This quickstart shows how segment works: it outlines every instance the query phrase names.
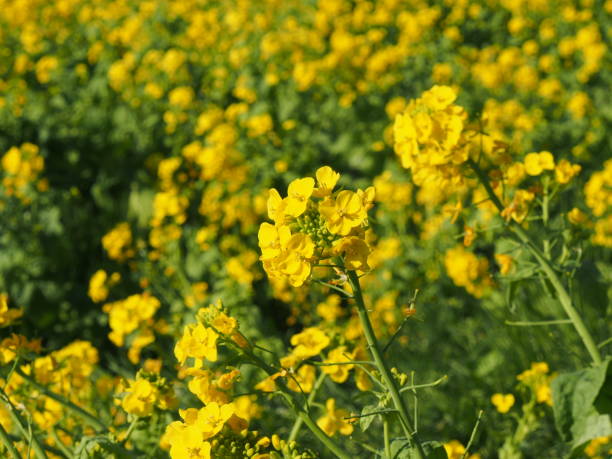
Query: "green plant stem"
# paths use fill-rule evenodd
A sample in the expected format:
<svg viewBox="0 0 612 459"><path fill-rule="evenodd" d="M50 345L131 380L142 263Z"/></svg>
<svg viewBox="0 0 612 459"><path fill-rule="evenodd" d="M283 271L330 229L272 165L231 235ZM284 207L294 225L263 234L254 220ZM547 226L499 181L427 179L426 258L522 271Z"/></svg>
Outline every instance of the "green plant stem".
<svg viewBox="0 0 612 459"><path fill-rule="evenodd" d="M572 321L569 319L559 319L561 320L538 321L505 321L505 324L513 326L542 326L555 325L572 324Z"/></svg>
<svg viewBox="0 0 612 459"><path fill-rule="evenodd" d="M383 432L384 442L385 458L388 459L392 459L390 444L389 425L388 419L384 415L383 417Z"/></svg>
<svg viewBox="0 0 612 459"><path fill-rule="evenodd" d="M416 385L405 386L400 389L400 393L402 393L409 390L413 390L425 388L434 387L444 382L448 377L449 376L445 375L443 376L437 380L430 383L427 383Z"/></svg>
<svg viewBox="0 0 612 459"><path fill-rule="evenodd" d="M61 457L64 456L68 458L72 458L74 456L71 454L68 456L65 455L62 450L50 446L46 444L42 444L43 449L49 452ZM8 437L11 441L16 442L21 441L21 438L18 436L10 434L8 434Z"/></svg>
<svg viewBox="0 0 612 459"><path fill-rule="evenodd" d="M417 437L417 433L411 433L410 429L413 424L405 402L401 396L397 384L385 362L378 340L375 335L365 305L358 277L355 271L347 271L348 278L353 291L353 296L355 300L359 317L367 343L378 370L382 377L386 387L390 394L401 421L400 423L405 434L408 440L412 445L417 459L425 459L425 453Z"/></svg>
<svg viewBox="0 0 612 459"><path fill-rule="evenodd" d="M597 365L602 364L602 359L598 349L590 333L586 327L580 315L573 305L570 297L561 280L555 271L551 263L536 245L532 241L530 237L524 229L516 222L512 220L508 223L508 227L527 248L538 263L552 285L557 294L560 303L586 348L593 362ZM492 188L487 176L472 159L467 161L478 177L484 187L489 197L500 213L504 210L504 206Z"/></svg>
<svg viewBox="0 0 612 459"><path fill-rule="evenodd" d="M315 383L311 392L309 395L306 403L304 408L306 411L313 402L319 389L323 382L326 376L322 371ZM295 421L291 430L288 438L288 442L295 441L303 423L303 419L298 416Z"/></svg>
<svg viewBox="0 0 612 459"><path fill-rule="evenodd" d="M66 458L72 458L73 456L72 452L65 446L59 437L55 428L54 426L50 431L52 435L52 436L56 443L58 448L63 454Z"/></svg>
<svg viewBox="0 0 612 459"><path fill-rule="evenodd" d="M105 425L91 414L70 401L64 397L51 391L43 385L39 383L19 369L15 369L18 374L31 385L50 398L62 404L70 411L79 416L92 426L97 433L105 431L106 429Z"/></svg>
<svg viewBox="0 0 612 459"><path fill-rule="evenodd" d="M124 445L128 442L130 437L132 433L135 429L139 419L138 417L134 417L127 430L125 438L120 442Z"/></svg>
<svg viewBox="0 0 612 459"><path fill-rule="evenodd" d="M18 452L3 426L0 423L0 440L5 447L8 452L13 459L20 459L20 456Z"/></svg>
<svg viewBox="0 0 612 459"><path fill-rule="evenodd" d="M612 342L612 337L609 338L603 341L597 345L598 348L602 348L606 346L608 344Z"/></svg>
<svg viewBox="0 0 612 459"><path fill-rule="evenodd" d="M0 396L8 408L12 422L18 427L25 441L32 446L35 454L38 459L48 459L43 447L36 435L32 432L28 432L25 426L25 422L22 418L4 390L0 389Z"/></svg>
<svg viewBox="0 0 612 459"><path fill-rule="evenodd" d="M474 442L483 413L484 413L483 410L480 410L474 427L471 434L462 457L461 459L464 459L468 457L469 450Z"/></svg>

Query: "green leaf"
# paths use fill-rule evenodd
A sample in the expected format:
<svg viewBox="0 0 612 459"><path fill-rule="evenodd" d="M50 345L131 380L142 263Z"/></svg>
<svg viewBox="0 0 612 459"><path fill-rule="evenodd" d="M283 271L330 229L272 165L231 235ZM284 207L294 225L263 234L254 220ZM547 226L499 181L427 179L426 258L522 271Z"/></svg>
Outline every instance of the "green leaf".
<svg viewBox="0 0 612 459"><path fill-rule="evenodd" d="M609 360L600 366L558 376L552 383L553 405L556 426L563 439L571 444L573 449L579 448L592 439L598 437L612 435L612 423L610 407L612 403L612 373Z"/></svg>
<svg viewBox="0 0 612 459"><path fill-rule="evenodd" d="M380 406L377 404L371 404L373 405L368 405L363 408L361 412L361 416L359 420L360 428L364 432L368 429L373 421L378 415L369 414L380 410Z"/></svg>

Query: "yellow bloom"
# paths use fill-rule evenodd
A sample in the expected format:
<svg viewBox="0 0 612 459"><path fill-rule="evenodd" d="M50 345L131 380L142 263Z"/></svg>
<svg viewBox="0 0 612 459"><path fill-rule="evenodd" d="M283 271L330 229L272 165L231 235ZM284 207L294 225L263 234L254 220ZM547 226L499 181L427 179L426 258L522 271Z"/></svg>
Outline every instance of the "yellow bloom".
<svg viewBox="0 0 612 459"><path fill-rule="evenodd" d="M223 427L227 421L231 418L235 411L233 403L220 405L215 402L211 402L198 411L197 418L195 425L199 427L204 439L210 438L217 434Z"/></svg>
<svg viewBox="0 0 612 459"><path fill-rule="evenodd" d="M536 399L538 403L545 403L551 406L553 405L552 394L551 388L547 381L545 381L536 385L535 391L536 395Z"/></svg>
<svg viewBox="0 0 612 459"><path fill-rule="evenodd" d="M548 151L544 151L539 153L530 153L526 155L524 159L525 171L528 175L535 176L540 175L543 171L548 170L554 170L555 168L554 159L552 154Z"/></svg>
<svg viewBox="0 0 612 459"><path fill-rule="evenodd" d="M269 190L269 194L267 203L268 217L272 220L277 224L282 223L286 212L287 201L282 199L280 195L276 189L273 188Z"/></svg>
<svg viewBox="0 0 612 459"><path fill-rule="evenodd" d="M89 284L88 294L91 299L95 302L99 302L103 301L107 298L109 291L106 285L107 273L103 270L97 270L91 278Z"/></svg>
<svg viewBox="0 0 612 459"><path fill-rule="evenodd" d="M343 418L349 416L349 411L342 409L336 409L334 398L329 398L326 403L326 414L317 420L317 424L327 435L332 436L339 432L343 435L350 435L353 431L353 425Z"/></svg>
<svg viewBox="0 0 612 459"><path fill-rule="evenodd" d="M519 223L521 223L528 215L530 203L534 200L535 196L532 192L525 190L517 190L510 204L501 212L501 216L508 221L512 219Z"/></svg>
<svg viewBox="0 0 612 459"><path fill-rule="evenodd" d="M123 399L122 406L127 412L140 417L148 416L152 414L156 402L159 397L159 390L149 381L145 379L138 379L134 381L131 381L127 391L127 396Z"/></svg>
<svg viewBox="0 0 612 459"><path fill-rule="evenodd" d="M290 342L295 347L292 354L301 359L305 359L319 354L323 349L329 345L330 339L323 331L316 327L308 327L300 333L292 336Z"/></svg>
<svg viewBox="0 0 612 459"><path fill-rule="evenodd" d="M329 375L332 380L337 383L342 383L347 380L351 369L353 369L354 365L346 363L339 365L330 365L322 366L321 368L323 372ZM340 346L330 351L327 358L323 363L339 363L348 362L354 359L354 355L348 352L346 346Z"/></svg>
<svg viewBox="0 0 612 459"><path fill-rule="evenodd" d="M262 252L261 259L266 260L273 259L282 253L282 247L286 246L291 236L290 229L286 226L275 226L265 222L260 225L258 234L259 246Z"/></svg>
<svg viewBox="0 0 612 459"><path fill-rule="evenodd" d="M588 218L586 214L579 209L575 207L567 213L567 217L570 222L574 225L583 225L587 223L588 223Z"/></svg>
<svg viewBox="0 0 612 459"><path fill-rule="evenodd" d="M188 357L192 357L196 359L205 359L214 362L217 360L217 351L216 342L218 338L218 334L213 329L205 327L200 323L196 324L187 325L184 330L183 335L176 345L174 351L177 360L183 365Z"/></svg>
<svg viewBox="0 0 612 459"><path fill-rule="evenodd" d="M19 318L23 315L23 310L19 309L9 309L8 304L8 295L3 293L4 294L0 294L0 327L5 327L9 325Z"/></svg>
<svg viewBox="0 0 612 459"><path fill-rule="evenodd" d="M288 195L286 199L286 204L285 213L294 217L300 216L306 209L308 201L313 192L315 183L313 178L307 176L306 178L296 179L289 184L288 191Z"/></svg>
<svg viewBox="0 0 612 459"><path fill-rule="evenodd" d="M508 412L511 409L515 402L515 398L513 394L507 394L495 393L491 398L492 404L496 407L497 411L503 414Z"/></svg>
<svg viewBox="0 0 612 459"><path fill-rule="evenodd" d="M570 182L581 170L581 166L576 164L572 164L564 159L559 162L555 168L555 177L557 182L561 184L566 184Z"/></svg>
<svg viewBox="0 0 612 459"><path fill-rule="evenodd" d="M432 110L443 110L446 108L456 100L457 95L451 87L435 85L429 90L424 93L422 97L425 104Z"/></svg>
<svg viewBox="0 0 612 459"><path fill-rule="evenodd" d="M331 194L340 177L340 174L334 171L331 167L327 166L323 166L316 171L316 175L318 187L314 191L313 195L316 197L323 197L327 196Z"/></svg>
<svg viewBox="0 0 612 459"><path fill-rule="evenodd" d="M298 287L302 285L310 275L311 267L309 260L314 255L314 244L309 236L302 233L296 233L288 240L278 261L277 268L283 275L287 276L291 285Z"/></svg>
<svg viewBox="0 0 612 459"><path fill-rule="evenodd" d="M503 276L504 275L508 274L511 270L514 262L513 263L513 259L510 255L504 254L495 254L495 259L499 265L500 267L500 272Z"/></svg>
<svg viewBox="0 0 612 459"><path fill-rule="evenodd" d="M370 248L365 241L361 238L353 236L347 236L334 242L333 250L336 255L342 255L344 260L345 266L350 270L354 270L365 271L369 270L368 261L368 257L371 251Z"/></svg>
<svg viewBox="0 0 612 459"><path fill-rule="evenodd" d="M203 440L203 436L196 425L176 427L173 423L168 426L166 433L170 429L175 429L169 442L171 443L170 455L172 459L211 459L211 444Z"/></svg>
<svg viewBox="0 0 612 459"><path fill-rule="evenodd" d="M352 229L361 225L367 217L367 213L362 204L362 201L358 194L348 190L339 192L335 200L331 197L326 199L319 204L319 212L324 216L327 227L331 233L344 236L349 234Z"/></svg>

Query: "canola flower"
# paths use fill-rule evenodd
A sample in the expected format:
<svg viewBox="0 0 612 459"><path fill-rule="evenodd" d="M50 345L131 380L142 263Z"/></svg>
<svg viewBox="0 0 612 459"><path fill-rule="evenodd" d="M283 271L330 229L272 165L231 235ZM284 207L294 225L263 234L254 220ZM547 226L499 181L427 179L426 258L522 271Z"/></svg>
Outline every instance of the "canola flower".
<svg viewBox="0 0 612 459"><path fill-rule="evenodd" d="M258 235L264 269L271 278L287 279L292 286L299 287L304 284L311 275L314 266L323 260L329 259L335 256L343 256L347 265L352 269L368 271L367 258L370 252L370 248L364 238L368 222L367 211L372 207L375 193L374 187L354 192L349 190L333 191L341 176L327 165L318 169L316 173L316 180L310 177L294 180L289 185L286 198L282 198L277 190L271 188L267 202L268 216L274 223L261 223Z"/></svg>

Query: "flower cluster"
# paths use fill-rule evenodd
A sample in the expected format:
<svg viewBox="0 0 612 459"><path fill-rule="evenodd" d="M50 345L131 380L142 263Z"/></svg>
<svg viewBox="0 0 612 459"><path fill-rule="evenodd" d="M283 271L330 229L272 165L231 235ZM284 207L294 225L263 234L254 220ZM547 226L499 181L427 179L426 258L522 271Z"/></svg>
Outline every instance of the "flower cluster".
<svg viewBox="0 0 612 459"><path fill-rule="evenodd" d="M594 228L593 243L599 245L612 248L612 160L608 160L604 164L603 170L594 173L586 184L584 190L587 206L591 209L592 213L596 218Z"/></svg>
<svg viewBox="0 0 612 459"><path fill-rule="evenodd" d="M368 271L367 258L371 250L365 239L365 230L368 224L367 211L372 207L375 192L373 187L354 192L349 190L334 191L340 176L327 165L318 169L316 173L316 181L310 177L296 179L289 184L287 197L282 198L276 189L271 189L267 203L268 216L275 224L261 223L258 235L264 268L271 278L286 278L293 287L299 287L310 277L313 266L323 260L338 256L343 257L345 266L351 270Z"/></svg>
<svg viewBox="0 0 612 459"><path fill-rule="evenodd" d="M8 295L4 293L0 293L0 328L9 326L20 318L23 314L23 310L13 308L9 308L8 303Z"/></svg>
<svg viewBox="0 0 612 459"><path fill-rule="evenodd" d="M469 139L466 124L467 115L461 106L454 104L457 94L450 86L435 86L424 92L420 98L410 101L404 111L396 116L393 128L395 151L400 158L403 167L411 170L414 182L419 186L431 181L440 187L461 185L463 176L460 172L460 166L469 158Z"/></svg>
<svg viewBox="0 0 612 459"><path fill-rule="evenodd" d="M127 336L132 334L137 331L137 334L132 337L130 349L128 353L129 358L134 362L138 362L140 357L140 353L143 348L155 341L154 330L156 325L153 318L161 304L159 300L153 296L147 293L132 295L122 300L104 304L102 310L109 315L109 324L111 331L108 336L113 343L118 346L124 346Z"/></svg>
<svg viewBox="0 0 612 459"><path fill-rule="evenodd" d="M248 396L232 397L233 387L242 374L238 369L230 367L223 372L211 367L219 358L219 344L239 349L249 347L239 329L238 322L228 314L221 301L199 310L197 314L197 322L186 326L181 337L175 346L174 353L181 366L181 376L189 378L186 388L205 405L201 408L190 408L178 411L183 421L175 421L168 425L161 442L164 447L170 450L170 455L173 459L189 457L207 458L216 457L226 450L228 443L249 444L245 439L246 429L251 418L258 415L258 409L252 398ZM264 436L252 451L264 450L271 442ZM234 453L242 449L235 445ZM250 457L254 454L249 454L244 457Z"/></svg>
<svg viewBox="0 0 612 459"><path fill-rule="evenodd" d="M445 253L444 263L448 274L456 285L464 287L469 292L476 297L480 297L492 286L492 282L489 271L489 264L486 258L478 257L473 253L467 250L462 246L456 246Z"/></svg>
<svg viewBox="0 0 612 459"><path fill-rule="evenodd" d="M3 155L0 161L2 176L2 185L5 189L6 196L15 196L23 202L27 204L30 200L28 196L27 189L28 185L35 185L39 191L44 191L48 189L48 182L44 179L38 179L44 168L44 158L41 156L39 147L31 143L25 143L18 147L13 146Z"/></svg>
<svg viewBox="0 0 612 459"><path fill-rule="evenodd" d="M139 417L145 417L151 415L156 407L163 410L176 409L177 401L170 383L156 374L139 371L134 380L128 380L123 395L121 390L117 391L121 394L121 406L126 412Z"/></svg>
<svg viewBox="0 0 612 459"><path fill-rule="evenodd" d="M530 369L526 370L517 376L517 380L532 390L535 396L536 403L544 403L552 406L552 392L550 386L551 381L555 378L556 374L549 372L549 365L545 362L536 362L531 364Z"/></svg>

